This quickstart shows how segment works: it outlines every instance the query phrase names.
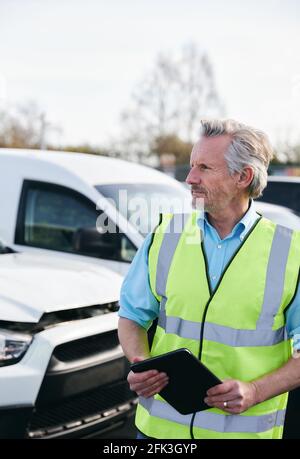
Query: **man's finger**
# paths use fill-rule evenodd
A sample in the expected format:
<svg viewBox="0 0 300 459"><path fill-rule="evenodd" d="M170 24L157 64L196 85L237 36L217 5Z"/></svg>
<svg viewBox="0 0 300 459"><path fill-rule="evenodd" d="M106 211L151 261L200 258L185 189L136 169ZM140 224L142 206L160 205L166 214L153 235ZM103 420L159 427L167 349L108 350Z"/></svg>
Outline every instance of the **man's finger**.
<svg viewBox="0 0 300 459"><path fill-rule="evenodd" d="M148 390L152 388L153 386L158 387L156 386L162 384L167 381L168 381L168 379L166 375L165 376L157 377L149 379L149 380L137 383L134 383L130 384L131 391L132 390L133 390L137 392L143 390Z"/></svg>
<svg viewBox="0 0 300 459"><path fill-rule="evenodd" d="M147 376L148 375L144 374L149 372L143 372L143 377L139 376L142 374L136 375L138 374L131 375L130 379L129 377L130 382L134 383L135 384L140 384L138 383L144 384L146 383L150 385L153 384L159 380L167 377L166 373L162 372L154 374L151 374Z"/></svg>
<svg viewBox="0 0 300 459"><path fill-rule="evenodd" d="M215 407L227 412L238 411L241 407L241 403L238 401L231 401L226 403L228 404L225 407L223 403L215 403L214 406Z"/></svg>
<svg viewBox="0 0 300 459"><path fill-rule="evenodd" d="M146 397L146 398L149 397L153 396L161 391L169 382L169 380L164 380L164 381L154 385L150 388L144 389L146 390L141 390L138 394L138 395Z"/></svg>
<svg viewBox="0 0 300 459"><path fill-rule="evenodd" d="M209 396L213 396L218 395L225 394L231 391L236 385L236 381L232 380L229 380L215 386L211 388L207 391L207 395Z"/></svg>
<svg viewBox="0 0 300 459"><path fill-rule="evenodd" d="M205 403L211 404L214 403L221 403L228 402L232 400L234 400L238 398L238 395L232 392L230 392L225 394L215 396L211 396L207 397L204 399Z"/></svg>
<svg viewBox="0 0 300 459"><path fill-rule="evenodd" d="M150 370L143 372L139 373L135 373L131 371L129 373L127 379L129 383L129 384L133 384L141 382L142 383L154 377L159 376L160 373L156 370Z"/></svg>

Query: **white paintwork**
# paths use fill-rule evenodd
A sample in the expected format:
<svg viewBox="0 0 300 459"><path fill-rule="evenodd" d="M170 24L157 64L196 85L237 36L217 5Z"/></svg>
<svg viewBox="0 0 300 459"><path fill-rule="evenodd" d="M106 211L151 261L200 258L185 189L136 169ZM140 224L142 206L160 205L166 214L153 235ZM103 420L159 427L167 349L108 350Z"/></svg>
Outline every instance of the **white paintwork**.
<svg viewBox="0 0 300 459"><path fill-rule="evenodd" d="M122 278L116 273L98 265L77 261L70 261L63 258L47 257L22 253L0 254L0 321L37 323L44 313L102 304L118 300ZM74 340L117 329L117 313L109 313L88 319L68 322L60 324L36 334L25 355L20 362L12 365L0 367L0 408L9 407L34 406L37 396L53 351L56 346ZM103 362L117 358L123 355L120 346L113 352L103 352Z"/></svg>
<svg viewBox="0 0 300 459"><path fill-rule="evenodd" d="M41 384L54 348L61 344L112 330L117 328L117 313L113 313L105 315L58 325L35 335L34 339L24 358L19 363L5 367L0 367L0 407L34 406ZM121 348L119 346L112 355L112 352L103 353L103 362L117 358L123 355Z"/></svg>
<svg viewBox="0 0 300 459"><path fill-rule="evenodd" d="M102 304L118 300L122 279L118 274L96 264L84 263L77 260L73 261L63 258L47 257L22 253L0 255L0 320L23 322L38 322L44 312L48 312L71 309L93 305Z"/></svg>
<svg viewBox="0 0 300 459"><path fill-rule="evenodd" d="M285 207L273 204L260 201L255 201L254 204L256 209L260 213L265 217L276 223L287 227L294 230L300 230L300 219L292 210Z"/></svg>
<svg viewBox="0 0 300 459"><path fill-rule="evenodd" d="M268 181L273 182L277 182L294 183L299 183L300 185L300 177L294 176L287 176L277 175L279 176L273 175L275 176L270 176L268 177Z"/></svg>
<svg viewBox="0 0 300 459"><path fill-rule="evenodd" d="M31 164L31 167L36 168L35 163L38 163L38 168L40 173L45 173L50 180L51 176L56 183L56 172L62 169L66 175L68 171L70 176L76 176L84 182L93 186L99 184L130 183L159 183L176 185L180 187L181 185L168 176L152 168L127 161L103 156L75 153L48 151L33 150L13 149L0 149L0 154L4 156L13 157L17 161L24 159ZM54 166L48 171L47 169L50 165Z"/></svg>

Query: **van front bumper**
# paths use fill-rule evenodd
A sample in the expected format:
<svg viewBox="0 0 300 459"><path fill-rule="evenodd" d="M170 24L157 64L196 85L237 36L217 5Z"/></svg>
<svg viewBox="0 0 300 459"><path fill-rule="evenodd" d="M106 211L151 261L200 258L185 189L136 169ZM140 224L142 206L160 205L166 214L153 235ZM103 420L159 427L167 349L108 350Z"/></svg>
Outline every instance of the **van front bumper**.
<svg viewBox="0 0 300 459"><path fill-rule="evenodd" d="M127 381L129 365L117 340L117 319L115 313L61 325L43 331L35 335L33 342L23 359L17 364L0 368L0 438L131 438L135 435L133 421L136 405L136 394L130 391Z"/></svg>

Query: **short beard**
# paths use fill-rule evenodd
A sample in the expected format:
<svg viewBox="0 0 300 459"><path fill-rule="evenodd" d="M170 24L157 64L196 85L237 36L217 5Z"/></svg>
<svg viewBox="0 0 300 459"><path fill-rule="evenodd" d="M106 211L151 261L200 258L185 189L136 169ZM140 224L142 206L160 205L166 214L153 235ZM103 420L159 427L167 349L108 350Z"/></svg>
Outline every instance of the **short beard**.
<svg viewBox="0 0 300 459"><path fill-rule="evenodd" d="M193 209L200 211L204 211L205 209L204 198L202 198L192 197L192 205Z"/></svg>

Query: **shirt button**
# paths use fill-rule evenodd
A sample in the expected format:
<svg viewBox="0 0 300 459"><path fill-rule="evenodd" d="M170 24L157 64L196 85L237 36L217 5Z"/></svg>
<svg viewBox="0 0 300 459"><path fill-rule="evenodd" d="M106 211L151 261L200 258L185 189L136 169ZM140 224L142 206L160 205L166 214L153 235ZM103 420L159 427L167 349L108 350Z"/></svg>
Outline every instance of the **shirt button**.
<svg viewBox="0 0 300 459"><path fill-rule="evenodd" d="M216 276L212 276L212 279L215 280L216 280Z"/></svg>
<svg viewBox="0 0 300 459"><path fill-rule="evenodd" d="M221 243L220 245L219 243L217 246L218 249L221 249L222 247Z"/></svg>

